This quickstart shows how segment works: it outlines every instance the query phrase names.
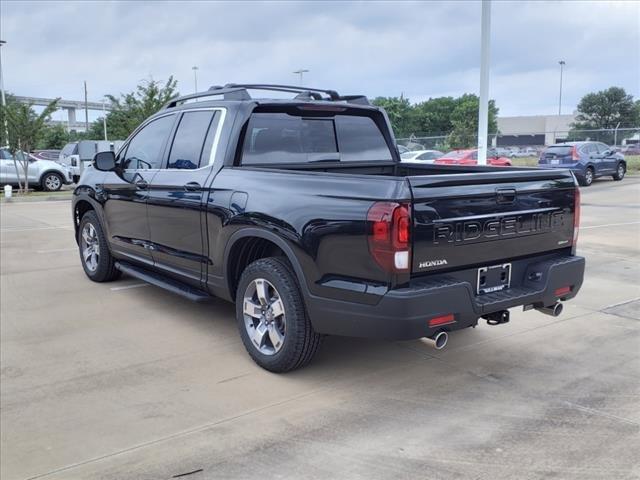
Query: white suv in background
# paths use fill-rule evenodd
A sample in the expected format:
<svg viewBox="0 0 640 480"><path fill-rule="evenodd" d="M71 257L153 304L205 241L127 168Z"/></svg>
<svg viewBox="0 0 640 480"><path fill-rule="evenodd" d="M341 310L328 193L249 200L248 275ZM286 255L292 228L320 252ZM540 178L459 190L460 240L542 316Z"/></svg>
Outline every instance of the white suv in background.
<svg viewBox="0 0 640 480"><path fill-rule="evenodd" d="M123 142L119 140L113 141L87 140L78 141L67 143L60 152L58 162L66 166L71 170L74 183L77 183L81 175L85 168L92 164L95 154L100 152L107 151L117 152Z"/></svg>
<svg viewBox="0 0 640 480"><path fill-rule="evenodd" d="M47 191L58 191L63 185L72 183L72 175L69 168L54 161L37 159L33 156L29 156L29 160L30 164L28 169L29 185L32 188L41 189ZM13 156L8 148L0 148L0 185L10 185L17 186L19 182L16 170L16 164L21 180L24 174L20 162L14 162ZM27 155L23 152L18 152L20 156Z"/></svg>

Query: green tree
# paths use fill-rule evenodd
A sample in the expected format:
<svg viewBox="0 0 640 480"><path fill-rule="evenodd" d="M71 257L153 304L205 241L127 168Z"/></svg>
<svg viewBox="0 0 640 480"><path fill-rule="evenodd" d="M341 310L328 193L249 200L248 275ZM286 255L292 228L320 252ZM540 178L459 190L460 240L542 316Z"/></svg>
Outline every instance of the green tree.
<svg viewBox="0 0 640 480"><path fill-rule="evenodd" d="M51 114L56 110L59 99L54 99L39 115L35 112L30 104L24 104L15 102L7 103L6 107L1 108L5 117L7 122L8 138L8 146L14 157L14 165L18 174L18 181L20 190L28 191L29 185L28 174L29 164L30 164L28 155L22 154L22 152L30 153L35 147L41 139L44 133L46 123L49 119ZM18 172L18 164L20 164L24 177L24 185L20 179L20 175Z"/></svg>
<svg viewBox="0 0 640 480"><path fill-rule="evenodd" d="M87 132L82 132L83 139L94 140L104 140L104 132L103 117L99 117L97 120L91 123ZM123 139L127 137L121 137L116 138L117 139ZM107 115L107 119L109 118Z"/></svg>
<svg viewBox="0 0 640 480"><path fill-rule="evenodd" d="M384 108L389 116L396 137L402 138L413 135L417 137L424 136L449 135L446 144L457 147L468 147L475 145L477 136L479 98L472 94L465 94L458 98L450 97L444 97L430 98L426 101L413 105L408 100L401 97L378 97L373 101L374 105ZM489 103L489 133L497 133L497 118L498 110L493 99Z"/></svg>
<svg viewBox="0 0 640 480"><path fill-rule="evenodd" d="M457 105L458 100L451 97L438 97L436 98L430 98L426 101L415 105L412 112L412 124L415 129L413 133L419 136L420 134L437 135L450 133L453 128L451 116Z"/></svg>
<svg viewBox="0 0 640 480"><path fill-rule="evenodd" d="M617 87L611 87L605 90L590 93L582 97L578 105L577 110L576 122L572 125L575 130L602 129L615 129L619 122L619 128L630 127L634 127L640 125L640 107L637 102L634 103L633 96L627 93L623 88Z"/></svg>
<svg viewBox="0 0 640 480"><path fill-rule="evenodd" d="M448 143L451 148L468 148L477 145L477 136L479 112L479 97L473 94L466 94L456 99L456 106L451 114L451 122L453 129L448 139ZM490 100L488 107L488 134L497 133L497 121L498 109L495 104L495 100Z"/></svg>
<svg viewBox="0 0 640 480"><path fill-rule="evenodd" d="M6 123L6 114L4 109L0 107L0 147L8 146L8 139L6 135L6 131L5 127ZM6 104L7 108L9 108L16 103L15 98L12 94L5 92L5 96Z"/></svg>
<svg viewBox="0 0 640 480"><path fill-rule="evenodd" d="M44 129L41 137L37 145L37 149L62 149L66 143L70 142L70 136L64 126L59 124L53 125L46 125Z"/></svg>
<svg viewBox="0 0 640 480"><path fill-rule="evenodd" d="M412 119L411 114L412 107L408 99L404 98L402 97L378 97L374 99L372 103L376 106L384 108L389 118L394 132L397 137L402 137L409 136L412 132L412 127L411 123Z"/></svg>
<svg viewBox="0 0 640 480"><path fill-rule="evenodd" d="M155 113L165 104L179 95L177 91L177 82L172 76L164 83L152 79L141 82L134 91L126 94L121 94L119 99L112 95L107 95L111 105L112 109L107 115L107 130L109 139L126 139L136 127L151 115ZM100 133L96 138L103 138L102 125L102 119L92 125L90 132L96 135L99 128Z"/></svg>

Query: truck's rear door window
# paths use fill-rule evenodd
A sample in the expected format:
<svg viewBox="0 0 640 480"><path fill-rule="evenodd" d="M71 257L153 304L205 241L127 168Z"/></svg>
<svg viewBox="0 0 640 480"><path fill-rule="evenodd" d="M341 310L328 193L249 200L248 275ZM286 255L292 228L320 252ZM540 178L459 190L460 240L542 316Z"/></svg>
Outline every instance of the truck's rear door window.
<svg viewBox="0 0 640 480"><path fill-rule="evenodd" d="M308 118L280 113L254 113L250 119L244 139L242 159L242 165L289 163L303 163L333 161L357 161L392 160L391 154L382 134L371 118L354 116L338 115L331 117Z"/></svg>
<svg viewBox="0 0 640 480"><path fill-rule="evenodd" d="M208 157L201 165L201 156L203 151L203 147L207 133L210 129L214 115L213 111L195 111L184 113L181 119L174 138L171 148L167 167L171 169L195 169L208 163Z"/></svg>

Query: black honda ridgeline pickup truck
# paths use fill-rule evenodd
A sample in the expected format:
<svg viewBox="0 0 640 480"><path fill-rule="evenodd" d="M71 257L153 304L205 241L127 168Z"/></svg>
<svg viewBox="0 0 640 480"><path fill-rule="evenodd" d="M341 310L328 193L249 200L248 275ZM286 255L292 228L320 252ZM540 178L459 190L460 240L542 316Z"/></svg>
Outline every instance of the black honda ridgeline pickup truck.
<svg viewBox="0 0 640 480"><path fill-rule="evenodd" d="M509 321L509 308L521 306L556 316L563 310L560 301L574 297L582 285L585 261L575 254L579 220L579 192L573 174L569 170L499 167L401 164L388 116L361 96L341 96L335 91L273 85L228 85L173 100L138 127L118 151L97 153L93 168L86 169L74 194L72 212L83 269L93 282L114 281L122 272L196 301L219 297L235 303L239 332L249 354L262 368L281 373L303 366L311 360L325 334L393 339L423 338L437 348L445 347L448 332L477 325L479 317L495 325ZM252 98L249 91L274 91L288 99Z"/></svg>

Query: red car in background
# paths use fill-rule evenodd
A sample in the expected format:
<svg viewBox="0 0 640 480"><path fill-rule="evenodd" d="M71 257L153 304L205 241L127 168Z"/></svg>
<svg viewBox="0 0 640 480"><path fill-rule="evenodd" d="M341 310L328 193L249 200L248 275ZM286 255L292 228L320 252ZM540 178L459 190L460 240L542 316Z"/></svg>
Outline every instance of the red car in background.
<svg viewBox="0 0 640 480"><path fill-rule="evenodd" d="M478 151L477 149L467 149L465 150L455 150L448 153L434 161L435 164L454 165L477 165ZM487 155L487 164L493 166L511 166L512 164L510 158L499 156L492 150L488 150Z"/></svg>

